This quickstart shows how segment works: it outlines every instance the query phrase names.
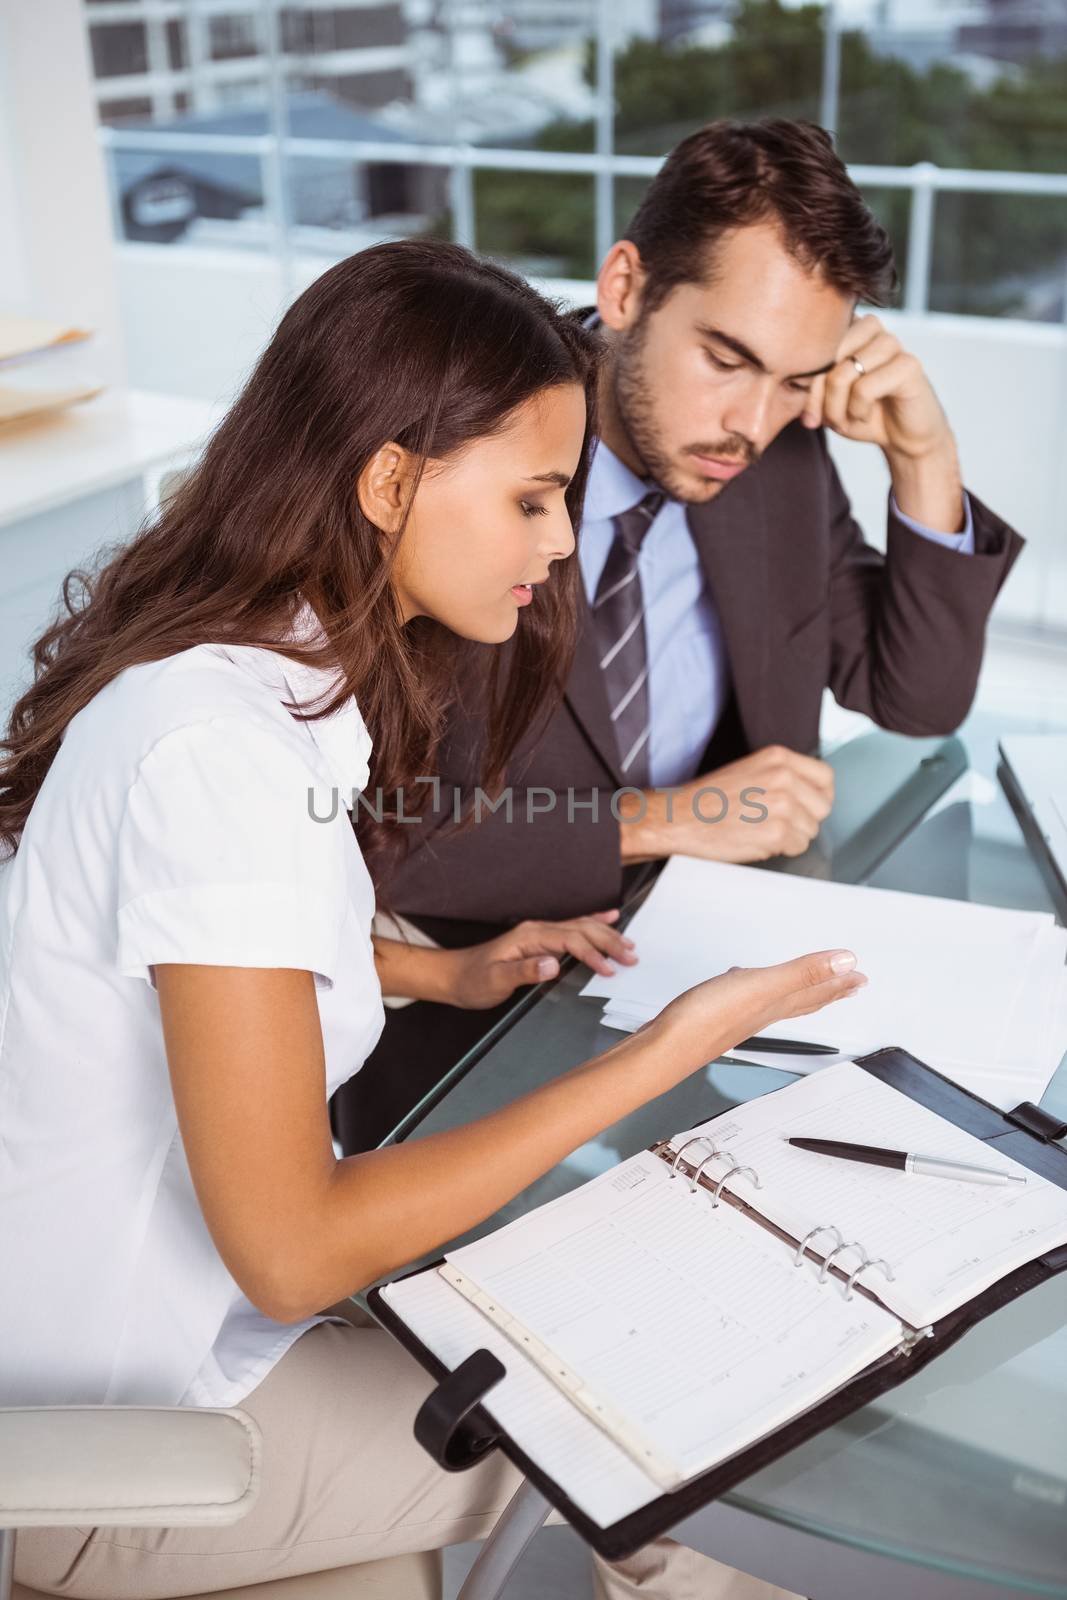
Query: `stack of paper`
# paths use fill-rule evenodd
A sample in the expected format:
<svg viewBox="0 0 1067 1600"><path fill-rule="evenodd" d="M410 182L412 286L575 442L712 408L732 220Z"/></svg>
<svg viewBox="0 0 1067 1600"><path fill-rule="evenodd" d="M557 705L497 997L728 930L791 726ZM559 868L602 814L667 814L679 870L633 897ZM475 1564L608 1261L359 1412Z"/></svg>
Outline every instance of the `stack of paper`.
<svg viewBox="0 0 1067 1600"><path fill-rule="evenodd" d="M607 999L603 1020L606 1026L632 1032L685 989L733 966L765 966L821 949L851 948L870 983L854 997L812 1014L783 1021L763 1031L776 1037L835 1044L842 1058L897 1044L1003 1109L1042 1096L1067 1047L1067 931L1057 926L1052 914L1006 910L972 903L834 883L684 857L673 857L625 931L635 940L639 964L608 977L594 976L581 993ZM788 1071L809 1071L836 1058L731 1053Z"/></svg>
<svg viewBox="0 0 1067 1600"><path fill-rule="evenodd" d="M86 330L37 318L0 315L0 423L14 421L42 412L52 411L91 398L101 391L102 384L86 374L80 362L67 359L68 354L91 337Z"/></svg>

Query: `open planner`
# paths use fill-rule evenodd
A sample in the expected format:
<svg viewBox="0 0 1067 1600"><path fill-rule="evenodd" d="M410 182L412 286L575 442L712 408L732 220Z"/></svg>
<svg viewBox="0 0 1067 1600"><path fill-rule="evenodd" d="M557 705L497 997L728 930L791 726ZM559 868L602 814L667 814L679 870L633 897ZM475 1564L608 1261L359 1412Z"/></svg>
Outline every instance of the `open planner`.
<svg viewBox="0 0 1067 1600"><path fill-rule="evenodd" d="M373 1312L444 1382L424 1410L419 1437L448 1465L462 1464L464 1431L474 1460L487 1443L500 1444L603 1555L617 1559L814 1433L905 1378L980 1317L1067 1265L1067 1151L1053 1142L1059 1130L1033 1106L1007 1116L900 1050L882 1050L861 1060L837 1064L662 1141L570 1192L417 1273L370 1293ZM1002 1168L1027 1180L999 1186L911 1175L796 1149L786 1141L797 1134L880 1145Z"/></svg>

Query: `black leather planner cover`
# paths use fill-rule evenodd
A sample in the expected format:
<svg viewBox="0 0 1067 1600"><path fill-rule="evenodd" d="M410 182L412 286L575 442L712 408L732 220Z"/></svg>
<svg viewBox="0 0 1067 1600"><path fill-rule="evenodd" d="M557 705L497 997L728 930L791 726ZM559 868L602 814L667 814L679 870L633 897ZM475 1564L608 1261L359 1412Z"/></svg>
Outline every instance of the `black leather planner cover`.
<svg viewBox="0 0 1067 1600"><path fill-rule="evenodd" d="M883 1358L832 1395L757 1442L607 1528L601 1528L572 1503L544 1466L533 1462L493 1420L490 1401L472 1405L472 1394L489 1392L503 1370L488 1350L477 1351L452 1375L403 1322L375 1288L367 1298L373 1314L439 1382L418 1430L421 1442L450 1471L477 1463L491 1448L500 1448L594 1549L608 1560L622 1559L802 1443L911 1377L981 1320L1067 1267L1067 1244L1011 1272L975 1298L932 1325L932 1334L916 1341L908 1352ZM1067 1128L1028 1102L1006 1114L949 1080L901 1048L887 1047L857 1059L857 1065L1060 1187L1067 1189L1067 1150L1054 1142Z"/></svg>

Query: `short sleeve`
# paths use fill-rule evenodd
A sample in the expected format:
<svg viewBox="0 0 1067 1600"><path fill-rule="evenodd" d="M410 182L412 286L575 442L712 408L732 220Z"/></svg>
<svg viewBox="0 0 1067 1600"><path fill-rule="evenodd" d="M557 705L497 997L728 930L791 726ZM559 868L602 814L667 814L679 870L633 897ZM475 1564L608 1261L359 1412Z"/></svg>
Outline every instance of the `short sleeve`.
<svg viewBox="0 0 1067 1600"><path fill-rule="evenodd" d="M168 962L309 970L329 986L334 980L347 901L346 851L352 848L351 825L341 799L283 730L235 716L219 716L164 733L141 762L127 798L117 840L117 963L120 974L153 983L151 966Z"/></svg>

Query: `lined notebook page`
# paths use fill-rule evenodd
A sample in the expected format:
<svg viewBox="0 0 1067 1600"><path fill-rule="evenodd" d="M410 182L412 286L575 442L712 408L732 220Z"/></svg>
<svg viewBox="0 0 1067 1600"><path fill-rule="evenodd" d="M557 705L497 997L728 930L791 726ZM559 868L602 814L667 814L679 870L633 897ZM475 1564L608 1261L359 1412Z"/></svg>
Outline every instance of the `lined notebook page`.
<svg viewBox="0 0 1067 1600"><path fill-rule="evenodd" d="M834 1223L871 1256L888 1258L897 1280L888 1283L880 1271L870 1271L862 1280L903 1319L917 1327L934 1321L969 1300L1010 1271L1067 1240L1067 1193L853 1064L842 1062L671 1139L674 1150L696 1133L705 1134L757 1169L764 1186L758 1191L743 1177L729 1183L739 1196L799 1240L813 1227ZM908 1174L794 1149L785 1141L794 1136L822 1137L943 1156L1025 1174L1027 1185L992 1186ZM834 1259L850 1272L861 1258L854 1250ZM704 1169L711 1178L721 1176L725 1166L713 1161ZM701 1158L704 1150L694 1146L686 1155Z"/></svg>
<svg viewBox="0 0 1067 1600"><path fill-rule="evenodd" d="M796 1268L789 1247L728 1205L713 1208L711 1196L674 1177L664 1162L646 1151L571 1193L449 1256L444 1271L462 1275L465 1294L481 1291L480 1314L568 1392L575 1407L599 1424L665 1489L728 1457L826 1396L900 1341L900 1321L861 1296L847 1302L840 1282L818 1283L814 1264Z"/></svg>
<svg viewBox="0 0 1067 1600"><path fill-rule="evenodd" d="M486 1396L485 1407L530 1458L540 1465L596 1524L606 1528L659 1496L660 1490L620 1447L570 1403L564 1394L494 1326L433 1271L428 1271L383 1288L382 1295L423 1343L452 1371L477 1348L488 1348L507 1367L506 1377Z"/></svg>

